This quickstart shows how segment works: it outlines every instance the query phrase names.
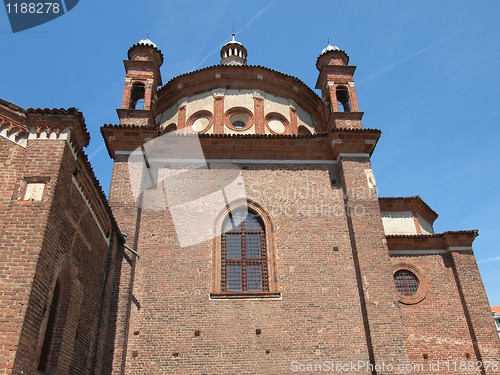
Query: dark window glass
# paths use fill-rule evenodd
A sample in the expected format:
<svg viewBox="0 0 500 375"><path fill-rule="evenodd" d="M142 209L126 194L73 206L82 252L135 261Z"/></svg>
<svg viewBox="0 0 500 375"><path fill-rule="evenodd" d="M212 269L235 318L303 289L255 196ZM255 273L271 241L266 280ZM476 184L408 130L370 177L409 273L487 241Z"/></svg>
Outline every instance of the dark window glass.
<svg viewBox="0 0 500 375"><path fill-rule="evenodd" d="M263 291L269 291L268 281L266 243L264 227L259 216L249 211L245 217L246 211L237 211L230 213L223 224L223 233L221 237L222 242L221 251L221 280L222 282L221 289L228 292Z"/></svg>
<svg viewBox="0 0 500 375"><path fill-rule="evenodd" d="M246 124L242 121L234 121L232 125L236 128L241 128L245 127Z"/></svg>
<svg viewBox="0 0 500 375"><path fill-rule="evenodd" d="M402 294L406 296L410 296L416 293L418 289L419 284L419 280L411 271L405 270L399 270L394 274L394 278L397 290Z"/></svg>

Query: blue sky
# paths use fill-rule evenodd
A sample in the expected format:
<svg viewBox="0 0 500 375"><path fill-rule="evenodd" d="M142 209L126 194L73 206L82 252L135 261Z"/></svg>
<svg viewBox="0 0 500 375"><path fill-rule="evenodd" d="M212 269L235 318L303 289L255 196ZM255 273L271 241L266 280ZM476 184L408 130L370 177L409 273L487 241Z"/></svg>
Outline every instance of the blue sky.
<svg viewBox="0 0 500 375"><path fill-rule="evenodd" d="M498 67L500 26L498 19L500 3L496 1L367 0L363 1L288 1L282 0L245 2L224 0L198 1L109 1L81 0L73 10L58 19L29 30L12 34L6 12L0 9L0 97L22 107L78 107L83 113L92 138L87 153L104 190L108 191L112 163L104 148L99 129L104 123L118 123L115 109L121 106L125 74L123 63L130 46L149 35L165 55L161 72L164 83L182 73L220 63L219 50L230 39L234 22L237 40L247 47L249 64L265 66L297 77L314 89L318 73L314 63L328 41L349 53L351 65L356 65L355 81L360 110L364 112L363 127L382 129L382 136L372 159L380 196L403 196L420 195L440 216L435 223L435 231L478 229L480 234L474 244L475 253L491 305L500 305L500 247L497 241L500 209L499 184L500 107L498 103L500 87Z"/></svg>

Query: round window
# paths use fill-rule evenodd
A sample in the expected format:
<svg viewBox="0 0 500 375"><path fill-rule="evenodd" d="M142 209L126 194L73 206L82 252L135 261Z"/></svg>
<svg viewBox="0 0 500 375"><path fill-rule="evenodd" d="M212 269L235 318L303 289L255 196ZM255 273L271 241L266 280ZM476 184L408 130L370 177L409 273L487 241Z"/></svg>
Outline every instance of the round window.
<svg viewBox="0 0 500 375"><path fill-rule="evenodd" d="M398 291L400 293L404 296L411 296L415 294L418 290L419 284L419 280L415 274L410 271L406 270L398 270L394 275L395 284Z"/></svg>
<svg viewBox="0 0 500 375"><path fill-rule="evenodd" d="M192 127L194 131L199 132L200 132L206 129L208 126L210 122L210 120L206 117L199 117L201 118L197 118L193 123Z"/></svg>
<svg viewBox="0 0 500 375"><path fill-rule="evenodd" d="M281 114L276 112L271 112L266 115L265 121L267 130L273 134L278 135L285 135L290 134L290 124L288 120Z"/></svg>
<svg viewBox="0 0 500 375"><path fill-rule="evenodd" d="M232 126L239 129L243 128L247 125L248 121L248 119L246 115L242 113L236 113L236 114L231 115L229 120Z"/></svg>
<svg viewBox="0 0 500 375"><path fill-rule="evenodd" d="M281 134L285 132L286 128L282 121L278 120L280 119L273 118L268 121L268 125L270 129L271 130L276 133L279 134Z"/></svg>
<svg viewBox="0 0 500 375"><path fill-rule="evenodd" d="M186 122L187 126L186 131L190 133L205 133L210 129L213 124L213 116L211 112L204 110L200 110L191 115Z"/></svg>

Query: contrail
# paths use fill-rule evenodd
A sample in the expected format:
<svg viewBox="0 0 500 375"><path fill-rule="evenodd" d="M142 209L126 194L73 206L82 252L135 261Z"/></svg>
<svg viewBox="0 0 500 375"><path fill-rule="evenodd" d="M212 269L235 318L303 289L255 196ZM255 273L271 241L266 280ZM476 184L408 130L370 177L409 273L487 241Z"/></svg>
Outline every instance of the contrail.
<svg viewBox="0 0 500 375"><path fill-rule="evenodd" d="M88 157L89 161L90 160L102 150L105 146L105 144L102 144L101 146L91 153Z"/></svg>
<svg viewBox="0 0 500 375"><path fill-rule="evenodd" d="M274 4L277 0L274 0L271 2L265 7L256 14L242 29L238 31L238 34L244 31L245 30L255 22L264 12ZM215 53L219 51L227 42L227 40L222 41L217 47L208 54L195 66L190 70L194 70L196 69L200 66L211 56Z"/></svg>
<svg viewBox="0 0 500 375"><path fill-rule="evenodd" d="M458 31L454 33L416 52L408 56L381 70L362 80L357 83L357 85L368 81L384 73L405 62L417 56L438 45L448 40L454 36L459 33Z"/></svg>
<svg viewBox="0 0 500 375"><path fill-rule="evenodd" d="M238 34L242 32L250 26L270 7L278 0L274 0L270 3L259 12L247 23L243 29L239 30Z"/></svg>
<svg viewBox="0 0 500 375"><path fill-rule="evenodd" d="M477 263L482 263L494 261L500 260L500 256L496 256L498 257L491 258L479 260L478 259Z"/></svg>

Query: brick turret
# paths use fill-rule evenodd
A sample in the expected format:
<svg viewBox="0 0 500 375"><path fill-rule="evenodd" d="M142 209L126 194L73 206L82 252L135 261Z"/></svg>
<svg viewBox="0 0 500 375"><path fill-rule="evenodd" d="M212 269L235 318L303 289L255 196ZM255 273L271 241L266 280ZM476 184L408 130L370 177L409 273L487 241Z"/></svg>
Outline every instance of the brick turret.
<svg viewBox="0 0 500 375"><path fill-rule="evenodd" d="M120 125L129 125L152 126L154 123L153 113L157 92L157 87L162 85L161 76L159 69L163 62L163 56L154 43L147 38L134 45L128 51L128 60L124 60L126 75L122 105L121 109L117 110L120 121Z"/></svg>
<svg viewBox="0 0 500 375"><path fill-rule="evenodd" d="M316 66L320 72L316 85L316 88L322 91L323 102L325 103L325 114L328 129L337 128L345 128L362 129L361 120L363 113L359 111L354 85L353 75L357 67L348 65L349 59L347 53L336 46L329 45L322 52L318 58Z"/></svg>

